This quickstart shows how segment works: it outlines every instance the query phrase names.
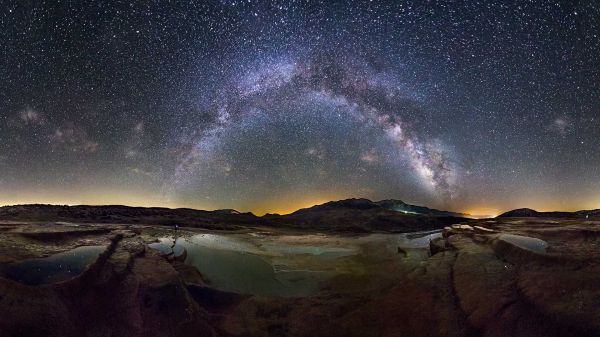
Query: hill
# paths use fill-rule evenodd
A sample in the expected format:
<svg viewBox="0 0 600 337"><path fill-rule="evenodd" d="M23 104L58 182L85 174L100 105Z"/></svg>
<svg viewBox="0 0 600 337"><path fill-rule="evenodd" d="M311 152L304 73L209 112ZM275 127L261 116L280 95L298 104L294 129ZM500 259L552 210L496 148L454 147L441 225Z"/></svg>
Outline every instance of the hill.
<svg viewBox="0 0 600 337"><path fill-rule="evenodd" d="M464 213L453 212L434 209L422 206L419 206L408 204L400 200L389 199L376 202L374 203L386 209L400 212L420 214L423 215L441 216L462 217L470 217L471 215Z"/></svg>
<svg viewBox="0 0 600 337"><path fill-rule="evenodd" d="M347 200L333 201L299 210L288 215L267 215L263 217L271 222L286 226L307 229L366 232L371 231L411 231L437 229L442 228L447 225L466 220L462 217L447 215L455 213L422 208L428 210L428 214L418 214L414 212L396 211L393 206L401 203L411 210L419 209L419 206L412 206L396 200L390 201L373 202L367 199L345 199Z"/></svg>
<svg viewBox="0 0 600 337"><path fill-rule="evenodd" d="M262 217L249 213L243 213L230 209L210 211L183 208L175 209L155 207L133 207L117 205L97 206L20 205L0 207L0 220L11 221L42 221L88 223L111 223L161 225L175 225L213 229L237 229L255 227L278 227L309 230L366 232L375 231L411 231L437 229L465 219L454 213L410 205L398 200L387 200L376 202L365 199L345 199L347 200L334 201L300 210L287 215L268 214Z"/></svg>
<svg viewBox="0 0 600 337"><path fill-rule="evenodd" d="M498 216L498 218L521 217L548 218L600 218L600 209L594 210L585 210L573 212L559 212L555 211L549 212L539 212L532 209L526 208L520 208L522 209L517 209L506 212Z"/></svg>
<svg viewBox="0 0 600 337"><path fill-rule="evenodd" d="M224 210L208 211L183 208L174 209L157 207L133 207L118 205L94 206L82 205L76 206L44 205L37 204L0 207L0 220L19 221L56 221L90 223L110 223L164 225L175 225L195 227L203 227L213 229L234 229L240 226L261 225L262 219L250 213L242 213L232 210Z"/></svg>

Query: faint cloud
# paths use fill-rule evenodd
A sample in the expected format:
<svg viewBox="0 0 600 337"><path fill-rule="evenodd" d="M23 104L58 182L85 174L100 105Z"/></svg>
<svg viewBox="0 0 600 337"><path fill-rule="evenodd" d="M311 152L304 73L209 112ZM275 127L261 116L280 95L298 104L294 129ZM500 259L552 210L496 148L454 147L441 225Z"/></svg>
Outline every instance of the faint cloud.
<svg viewBox="0 0 600 337"><path fill-rule="evenodd" d="M140 134L144 132L144 123L142 122L140 122L136 124L133 129L136 134Z"/></svg>
<svg viewBox="0 0 600 337"><path fill-rule="evenodd" d="M145 177L153 178L153 174L150 172L144 170L137 167L128 167L128 170L132 173L136 175L147 176Z"/></svg>
<svg viewBox="0 0 600 337"><path fill-rule="evenodd" d="M45 123L45 119L42 114L30 108L27 108L19 113L19 118L20 120L23 124L32 126L37 125L44 125Z"/></svg>
<svg viewBox="0 0 600 337"><path fill-rule="evenodd" d="M224 175L229 175L229 174L232 170L232 165L230 163L226 162L221 167L222 171L226 174Z"/></svg>
<svg viewBox="0 0 600 337"><path fill-rule="evenodd" d="M132 159L140 156L140 153L137 151L133 149L125 149L125 157L128 159Z"/></svg>
<svg viewBox="0 0 600 337"><path fill-rule="evenodd" d="M361 186L363 187L359 187L357 190L359 194L359 195L364 196L374 195L376 193L375 189L368 187Z"/></svg>
<svg viewBox="0 0 600 337"><path fill-rule="evenodd" d="M126 159L131 159L144 157L143 148L143 142L145 130L145 125L143 121L140 121L133 126L131 130L131 135L128 141L124 143L123 149L124 155Z"/></svg>
<svg viewBox="0 0 600 337"><path fill-rule="evenodd" d="M54 147L77 153L94 153L99 149L99 144L90 138L84 129L71 124L72 125L63 126L55 129L54 133L50 137Z"/></svg>
<svg viewBox="0 0 600 337"><path fill-rule="evenodd" d="M548 127L549 130L553 132L557 133L563 137L567 135L572 131L574 127L573 123L570 118L566 117L556 117Z"/></svg>
<svg viewBox="0 0 600 337"><path fill-rule="evenodd" d="M329 174L328 174L327 170L326 170L322 168L318 168L316 171L317 174L319 178L323 179L327 177L328 177Z"/></svg>
<svg viewBox="0 0 600 337"><path fill-rule="evenodd" d="M324 160L326 157L326 152L325 148L321 145L320 145L316 147L311 147L307 149L306 148L305 155L307 156L319 159L320 160Z"/></svg>
<svg viewBox="0 0 600 337"><path fill-rule="evenodd" d="M379 157L375 150L376 149L369 149L371 150L365 152L360 155L360 160L364 162L369 164L373 164L379 162Z"/></svg>

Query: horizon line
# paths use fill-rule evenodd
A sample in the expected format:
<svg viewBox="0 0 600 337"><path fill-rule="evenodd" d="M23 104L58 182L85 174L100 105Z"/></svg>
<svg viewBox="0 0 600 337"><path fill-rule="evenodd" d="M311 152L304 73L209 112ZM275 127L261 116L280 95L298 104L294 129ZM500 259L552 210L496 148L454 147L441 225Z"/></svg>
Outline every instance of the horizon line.
<svg viewBox="0 0 600 337"><path fill-rule="evenodd" d="M251 211L241 211L235 208L227 208L205 209L190 207L179 207L157 206L146 206L126 204L99 204L77 203L70 204L68 203L63 204L55 203L27 203L5 204L0 204L0 207L31 206L39 205L44 206L56 206L79 207L87 206L94 207L100 207L117 206L135 208L157 208L177 210L178 209L186 209L190 210L211 212L225 210L232 210L244 214L251 214L258 217L262 217L269 214L286 215L291 214L299 210L321 205L331 202L337 202L347 200L351 200L364 199L373 202L378 202L386 200L395 200L405 202L400 199L383 199L378 201L374 201L368 198L360 197L352 197L354 198L349 198L334 200L330 200L322 203L318 203L307 207L298 208L288 213L265 212L264 214L258 215ZM539 212L574 212L596 210L594 209L562 210L540 211L533 208L525 207L519 207L517 208L509 209L494 215L490 214L473 214L461 211L456 211L432 208L434 209L442 211L462 214L472 216L487 216L494 217L507 212L520 209L530 209ZM407 204L413 206L431 208L428 206L411 204Z"/></svg>

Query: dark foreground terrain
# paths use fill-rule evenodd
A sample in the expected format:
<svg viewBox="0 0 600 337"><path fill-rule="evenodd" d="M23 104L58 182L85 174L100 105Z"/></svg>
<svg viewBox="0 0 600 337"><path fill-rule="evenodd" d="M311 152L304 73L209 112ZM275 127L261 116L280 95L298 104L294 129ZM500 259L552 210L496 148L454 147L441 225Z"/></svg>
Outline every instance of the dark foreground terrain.
<svg viewBox="0 0 600 337"><path fill-rule="evenodd" d="M0 336L419 336L600 336L600 221L576 219L499 218L446 227L442 232L407 241L407 237L390 234L324 234L267 229L221 232L188 228L175 233L171 228L136 224L85 224L6 221L0 225ZM237 257L259 257L259 261L268 261L277 275L286 275L282 282L293 286L307 275L294 276L293 270L311 269L316 266L331 273L305 294L269 295L269 289L251 288L243 293L222 290L228 287L240 287L239 283L212 284L195 266L212 263L208 257L192 263L192 242L213 245L211 255L237 250ZM35 263L62 256L76 247L100 247L88 264L81 264L89 255L76 253L78 264L61 265L48 279L36 274L49 266ZM157 242L173 235L186 237L190 245L180 252L156 249Z"/></svg>
<svg viewBox="0 0 600 337"><path fill-rule="evenodd" d="M347 199L323 204L299 210L288 215L270 214L261 217L250 213L244 213L229 209L211 211L183 208L175 209L155 207L132 207L116 205L94 206L21 205L0 207L0 220L21 221L60 221L82 223L130 224L163 225L175 225L208 229L226 230L245 229L251 227L267 227L297 229L305 229L340 232L370 232L375 231L404 232L439 228L465 219L466 214L438 210L407 204L399 200L384 200L376 202L366 199Z"/></svg>

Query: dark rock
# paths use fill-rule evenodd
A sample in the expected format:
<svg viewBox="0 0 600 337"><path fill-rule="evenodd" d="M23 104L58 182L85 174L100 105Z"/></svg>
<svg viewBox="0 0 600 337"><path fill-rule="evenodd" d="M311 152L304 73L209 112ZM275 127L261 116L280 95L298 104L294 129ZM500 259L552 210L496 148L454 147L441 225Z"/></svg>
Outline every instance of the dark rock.
<svg viewBox="0 0 600 337"><path fill-rule="evenodd" d="M446 240L443 238L437 238L435 239L430 241L429 245L430 255L434 255L441 252L448 250L449 248L451 248L446 245Z"/></svg>

